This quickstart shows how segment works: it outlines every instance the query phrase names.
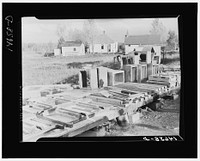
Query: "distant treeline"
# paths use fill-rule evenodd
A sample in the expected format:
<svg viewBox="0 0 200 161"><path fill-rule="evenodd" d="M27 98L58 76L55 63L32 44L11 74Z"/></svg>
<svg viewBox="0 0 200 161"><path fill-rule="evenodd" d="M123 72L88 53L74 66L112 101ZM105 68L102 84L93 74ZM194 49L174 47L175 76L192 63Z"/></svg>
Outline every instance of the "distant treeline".
<svg viewBox="0 0 200 161"><path fill-rule="evenodd" d="M57 43L54 43L50 42L48 43L23 43L22 46L22 51L35 51L35 52L44 54L46 52L53 52L56 47L57 49Z"/></svg>

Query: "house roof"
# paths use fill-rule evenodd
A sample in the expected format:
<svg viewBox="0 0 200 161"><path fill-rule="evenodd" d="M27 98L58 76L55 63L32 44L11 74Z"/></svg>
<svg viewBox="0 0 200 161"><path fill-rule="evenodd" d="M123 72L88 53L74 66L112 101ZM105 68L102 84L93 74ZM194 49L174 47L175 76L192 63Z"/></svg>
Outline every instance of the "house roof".
<svg viewBox="0 0 200 161"><path fill-rule="evenodd" d="M152 51L152 49L154 53L155 52L154 48L151 46L144 46L142 50L143 51Z"/></svg>
<svg viewBox="0 0 200 161"><path fill-rule="evenodd" d="M104 33L95 37L93 43L96 44L107 44L114 43L114 41Z"/></svg>
<svg viewBox="0 0 200 161"><path fill-rule="evenodd" d="M137 49L134 51L139 52L145 52L150 51L151 52L153 48L153 52L155 52L154 48L151 46L140 46L135 48Z"/></svg>
<svg viewBox="0 0 200 161"><path fill-rule="evenodd" d="M66 41L60 46L64 47L68 47L77 46L75 47L80 46L81 46L82 42L80 41Z"/></svg>
<svg viewBox="0 0 200 161"><path fill-rule="evenodd" d="M125 44L128 45L140 45L138 44L145 45L149 45L162 44L160 38L160 36L158 35L134 35L136 36L131 36L125 37Z"/></svg>

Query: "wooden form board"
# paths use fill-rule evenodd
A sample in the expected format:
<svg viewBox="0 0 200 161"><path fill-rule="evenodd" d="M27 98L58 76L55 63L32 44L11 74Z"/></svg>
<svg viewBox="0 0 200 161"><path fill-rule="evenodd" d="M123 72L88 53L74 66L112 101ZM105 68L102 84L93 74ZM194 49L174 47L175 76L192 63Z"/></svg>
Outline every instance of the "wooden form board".
<svg viewBox="0 0 200 161"><path fill-rule="evenodd" d="M108 86L115 86L113 85L124 83L124 71L120 70L115 70L109 69L108 72Z"/></svg>
<svg viewBox="0 0 200 161"><path fill-rule="evenodd" d="M136 82L138 79L138 67L135 65L126 65L122 68L124 69L125 77L125 82Z"/></svg>
<svg viewBox="0 0 200 161"><path fill-rule="evenodd" d="M146 93L150 92L150 93L154 90L150 89L144 89L140 87L140 88L131 84L125 83L123 84L116 85L116 87L129 90L138 92L142 92Z"/></svg>
<svg viewBox="0 0 200 161"><path fill-rule="evenodd" d="M97 68L98 72L98 76L99 86L101 83L101 79L103 82L102 86L104 87L108 86L108 73L107 75L108 68L103 67L99 67Z"/></svg>
<svg viewBox="0 0 200 161"><path fill-rule="evenodd" d="M122 69L124 65L133 64L134 64L134 55L122 55L121 58L121 62L120 60L121 64L121 69Z"/></svg>
<svg viewBox="0 0 200 161"><path fill-rule="evenodd" d="M93 89L99 88L98 87L97 73L97 69L95 68L93 69L81 70L79 73L79 82L80 88L89 87Z"/></svg>
<svg viewBox="0 0 200 161"><path fill-rule="evenodd" d="M170 82L168 83L172 82L176 82L176 76L170 75L150 75L149 78L149 80L153 81L164 82Z"/></svg>
<svg viewBox="0 0 200 161"><path fill-rule="evenodd" d="M157 85L152 84L142 83L126 83L126 86L132 86L132 89L134 86L135 90L142 91L143 91L143 90L148 92L148 94L150 89L151 92L149 93L157 92L155 93L161 92L165 92L167 89L167 85L159 85L155 84Z"/></svg>
<svg viewBox="0 0 200 161"><path fill-rule="evenodd" d="M75 136L92 128L102 124L107 121L110 120L111 120L121 115L119 111L121 109L120 106L113 106L112 104L102 103L93 102L94 105L98 104L105 107L107 106L109 108L105 108L105 110L100 110L99 113L98 111L94 117L83 120L75 124L74 125L72 128L66 127L62 130L58 130L43 134L46 131L39 131L38 133L31 136L25 137L25 142L28 141L35 141L43 137L71 137ZM144 105L145 102L145 96L144 96L140 94L135 94L137 95L136 99L133 103L126 107L122 107L126 112L131 113L136 110L137 110L137 108L143 105ZM66 123L71 120L66 120L64 117L60 118L60 115L58 119L57 119L57 115L55 118L52 114L52 116L47 116L54 120L55 119L60 121L62 122L66 122ZM58 105L64 107L66 107L67 108L69 104L70 103L65 103L65 105ZM52 126L50 129L54 127L55 123L52 122ZM43 120L41 121L45 121L49 122L49 120ZM141 98L141 96L144 97L144 99ZM70 107L72 110L73 108L72 106L72 108ZM76 102L79 100L75 101ZM85 101L80 101L83 102Z"/></svg>
<svg viewBox="0 0 200 161"><path fill-rule="evenodd" d="M154 75L160 73L162 69L161 70L161 65L157 64L154 64L150 63L152 64L147 64L147 77L149 78L150 75Z"/></svg>
<svg viewBox="0 0 200 161"><path fill-rule="evenodd" d="M146 79L147 79L147 64L139 64L138 67L138 81L139 83Z"/></svg>
<svg viewBox="0 0 200 161"><path fill-rule="evenodd" d="M128 106L124 107L120 107L119 103L117 103L114 107L113 104L98 102L93 101L89 101L88 103L91 103L92 106L99 105L97 106L102 106L105 108L95 111L95 116L91 118L84 120L81 121L77 123L71 128L66 127L66 129L59 131L56 130L54 134L55 137L64 136L68 137L77 135L91 128L99 125L106 120L102 121L103 116L105 116L110 119L113 118L120 116L119 111L120 108L122 108L129 113L132 113L135 109L136 111L138 107L143 106L148 99L150 100L150 97L148 97L144 94L150 91L155 90L166 86L164 86L156 84L132 83L130 82L128 83L122 83L125 84L123 87L117 89L131 91L139 94L135 94L129 96L132 97L132 105L131 102ZM77 105L77 101L78 102L82 103L83 102L87 103L86 102L88 101L84 101L86 98L82 101L82 97L87 96L94 92L92 91L98 91L103 89L93 90L83 89L79 89L77 90L71 90L70 92L55 94L58 97L65 95L66 99L72 94L74 98L70 98L73 104ZM53 119L60 120L58 121L69 123L67 122L71 120L65 120L64 117L57 119L56 113L54 116L48 116L49 118L55 120ZM81 112L81 109L85 109L85 105L80 107L76 106L76 108L72 107L70 106L69 110L73 110L77 112ZM41 124L39 121L38 126L42 126L42 121ZM51 126L55 125L54 121L53 123L52 121ZM49 135L49 133L45 136L51 136L51 132ZM110 86L108 87L110 88L114 88L116 87ZM47 120L41 120L44 121L50 122ZM65 103L63 103L63 106L68 107L64 105ZM66 102L66 105L70 105L68 104ZM75 100L75 96L77 97ZM77 107L79 108L78 110Z"/></svg>

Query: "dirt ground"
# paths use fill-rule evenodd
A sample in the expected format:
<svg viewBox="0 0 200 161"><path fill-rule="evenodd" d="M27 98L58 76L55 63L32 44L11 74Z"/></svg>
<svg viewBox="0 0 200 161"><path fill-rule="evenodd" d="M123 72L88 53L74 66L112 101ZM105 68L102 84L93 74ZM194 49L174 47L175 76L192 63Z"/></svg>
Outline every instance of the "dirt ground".
<svg viewBox="0 0 200 161"><path fill-rule="evenodd" d="M132 124L128 124L128 125L124 127L120 127L119 125L115 124L110 128L110 132L108 133L107 131L106 136L148 136L169 135L179 135L179 119L180 101L180 97L179 97L175 100L165 100L164 103L160 109L156 111L144 112L141 113L141 117L140 118L136 123Z"/></svg>

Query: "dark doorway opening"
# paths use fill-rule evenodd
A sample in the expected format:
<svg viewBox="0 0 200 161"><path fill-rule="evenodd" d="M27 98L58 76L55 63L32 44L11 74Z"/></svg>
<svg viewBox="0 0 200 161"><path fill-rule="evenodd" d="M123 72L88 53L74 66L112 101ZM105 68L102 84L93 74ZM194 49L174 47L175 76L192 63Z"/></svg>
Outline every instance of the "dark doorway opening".
<svg viewBox="0 0 200 161"><path fill-rule="evenodd" d="M82 79L82 87L87 87L87 75L86 71L81 71Z"/></svg>

